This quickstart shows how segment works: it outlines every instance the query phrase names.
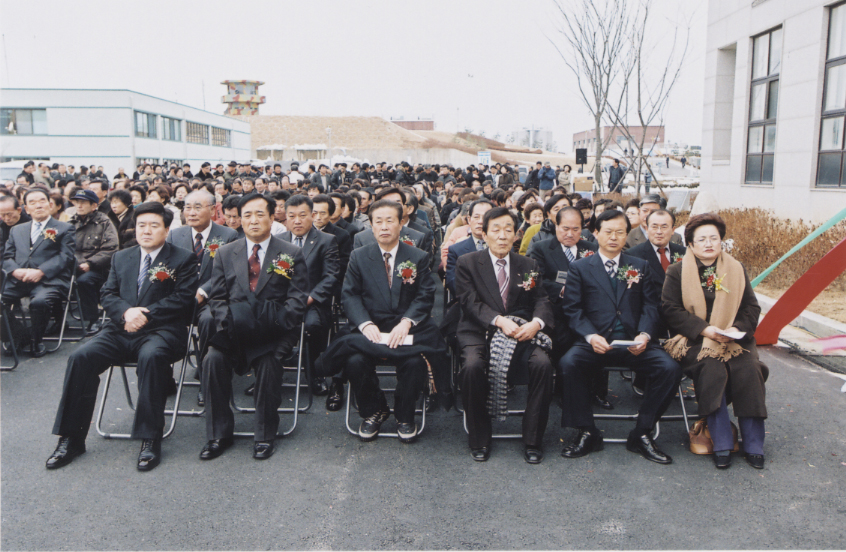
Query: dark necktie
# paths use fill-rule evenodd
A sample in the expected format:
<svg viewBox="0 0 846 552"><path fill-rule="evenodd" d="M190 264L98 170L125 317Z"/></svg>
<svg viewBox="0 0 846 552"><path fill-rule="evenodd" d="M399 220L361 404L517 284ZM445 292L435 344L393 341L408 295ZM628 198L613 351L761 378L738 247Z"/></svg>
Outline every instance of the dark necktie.
<svg viewBox="0 0 846 552"><path fill-rule="evenodd" d="M138 282L137 280L138 288L138 294L140 297L141 290L145 280L151 267L151 257L148 253L144 258L144 263L138 276Z"/></svg>
<svg viewBox="0 0 846 552"><path fill-rule="evenodd" d="M296 237L295 245L300 248L304 247L303 246L303 238L301 237Z"/></svg>
<svg viewBox="0 0 846 552"><path fill-rule="evenodd" d="M669 259L667 255L667 248L665 247L658 248L661 265L665 273L668 267L669 267L670 263Z"/></svg>
<svg viewBox="0 0 846 552"><path fill-rule="evenodd" d="M497 276L497 281L502 299L503 305L507 307L508 287L508 276L506 273L506 262L504 259L500 259L496 261L498 267Z"/></svg>
<svg viewBox="0 0 846 552"><path fill-rule="evenodd" d="M476 247L477 251L481 251L487 249L487 245L485 241L480 239L479 239L477 240L476 241Z"/></svg>
<svg viewBox="0 0 846 552"><path fill-rule="evenodd" d="M202 239L203 237L201 233L197 233L193 249L196 257L197 257L198 265L202 260L204 250L203 243Z"/></svg>
<svg viewBox="0 0 846 552"><path fill-rule="evenodd" d="M610 278L613 279L616 277L616 269L615 271L616 262L612 260L609 260L605 262L605 266L607 267L607 272Z"/></svg>
<svg viewBox="0 0 846 552"><path fill-rule="evenodd" d="M575 258L570 248L566 247L564 249L565 255L567 258L569 263L570 263L574 262Z"/></svg>
<svg viewBox="0 0 846 552"><path fill-rule="evenodd" d="M252 253L248 261L249 273L249 281L250 291L254 293L258 282L261 267L258 255L261 246L259 244L255 244L253 248Z"/></svg>
<svg viewBox="0 0 846 552"><path fill-rule="evenodd" d="M384 253L385 265L386 272L388 280L389 286L390 288L392 285L392 273L389 261L392 256L389 252Z"/></svg>

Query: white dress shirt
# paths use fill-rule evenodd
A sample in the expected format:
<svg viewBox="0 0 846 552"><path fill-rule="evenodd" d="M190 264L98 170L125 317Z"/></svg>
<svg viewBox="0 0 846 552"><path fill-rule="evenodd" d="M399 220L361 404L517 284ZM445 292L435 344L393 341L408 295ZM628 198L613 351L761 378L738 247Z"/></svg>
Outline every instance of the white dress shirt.
<svg viewBox="0 0 846 552"><path fill-rule="evenodd" d="M149 253L151 259L150 268L152 268L158 255L162 251L164 244L157 249ZM149 254L145 252L142 247L141 251L141 257L138 272L140 275L141 270L144 266L144 259Z"/></svg>
<svg viewBox="0 0 846 552"><path fill-rule="evenodd" d="M506 276L510 279L510 255L506 255L503 259L500 259L493 254L490 249L488 249L489 255L493 264L494 274L497 275L500 269L497 263L500 260L504 260L506 264L504 268ZM531 322L538 322L542 331L545 326L545 322L536 316ZM491 322L491 325L495 326L500 315L496 315ZM508 286L512 283L509 281Z"/></svg>
<svg viewBox="0 0 846 552"><path fill-rule="evenodd" d="M191 228L192 240L192 247L196 243L197 235L199 233L202 237L202 244L204 248L208 241L212 225L209 223L205 230L201 232L197 232L194 228Z"/></svg>

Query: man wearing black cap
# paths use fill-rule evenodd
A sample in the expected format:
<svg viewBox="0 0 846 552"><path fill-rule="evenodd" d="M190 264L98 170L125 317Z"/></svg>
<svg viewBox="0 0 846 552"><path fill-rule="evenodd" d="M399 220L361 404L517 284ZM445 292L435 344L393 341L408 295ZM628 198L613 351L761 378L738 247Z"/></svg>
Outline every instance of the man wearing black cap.
<svg viewBox="0 0 846 552"><path fill-rule="evenodd" d="M640 206L639 210L641 225L632 229L629 233L624 246L623 251L625 251L648 241L647 228L647 218L652 211L665 208L666 200L657 194L649 194L644 196L640 201ZM681 236L674 232L669 242L682 245Z"/></svg>
<svg viewBox="0 0 846 552"><path fill-rule="evenodd" d="M190 169L190 164L186 162L183 166L183 176L188 179L193 178L193 174Z"/></svg>
<svg viewBox="0 0 846 552"><path fill-rule="evenodd" d="M227 169L223 175L225 181L230 181L234 179L238 176L238 165L236 161L232 161L227 165Z"/></svg>
<svg viewBox="0 0 846 552"><path fill-rule="evenodd" d="M98 210L99 198L94 191L80 189L70 198L77 212L69 221L75 228L77 286L79 291L83 319L88 323L87 334L95 334L101 329L98 317L99 292L107 277L110 268L112 255L119 249L118 235L114 225L106 214Z"/></svg>
<svg viewBox="0 0 846 552"><path fill-rule="evenodd" d="M204 162L201 167L200 172L195 176L203 181L215 179L211 172L211 164L208 162Z"/></svg>

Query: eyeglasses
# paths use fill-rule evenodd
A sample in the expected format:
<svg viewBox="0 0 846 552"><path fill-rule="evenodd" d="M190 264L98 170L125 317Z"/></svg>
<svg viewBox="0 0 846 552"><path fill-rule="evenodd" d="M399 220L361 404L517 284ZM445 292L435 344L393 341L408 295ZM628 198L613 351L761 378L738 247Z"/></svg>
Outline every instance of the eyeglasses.
<svg viewBox="0 0 846 552"><path fill-rule="evenodd" d="M694 240L693 241L694 244L701 245L706 243L711 244L717 244L721 242L721 238L718 236L712 236L710 237L701 237Z"/></svg>

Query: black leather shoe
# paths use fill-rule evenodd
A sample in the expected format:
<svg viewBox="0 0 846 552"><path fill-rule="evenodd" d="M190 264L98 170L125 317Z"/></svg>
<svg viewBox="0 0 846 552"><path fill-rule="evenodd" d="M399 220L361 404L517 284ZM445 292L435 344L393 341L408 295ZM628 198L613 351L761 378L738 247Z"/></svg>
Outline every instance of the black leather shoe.
<svg viewBox="0 0 846 552"><path fill-rule="evenodd" d="M593 399L594 404L598 405L601 408L605 410L613 410L614 408L613 404L605 398L602 398L597 395L595 395Z"/></svg>
<svg viewBox="0 0 846 552"><path fill-rule="evenodd" d="M653 440L647 433L637 438L628 437L626 447L628 451L638 453L648 460L661 464L672 464L672 458L657 448Z"/></svg>
<svg viewBox="0 0 846 552"><path fill-rule="evenodd" d="M100 319L96 321L91 323L88 327L86 331L86 335L94 335L98 333L102 329L102 325Z"/></svg>
<svg viewBox="0 0 846 552"><path fill-rule="evenodd" d="M490 447L482 447L480 448L471 449L471 456L475 461L480 462L484 462L488 460L490 456Z"/></svg>
<svg viewBox="0 0 846 552"><path fill-rule="evenodd" d="M72 462L72 460L86 451L84 440L76 439L69 437L60 437L56 448L45 464L47 469L58 469Z"/></svg>
<svg viewBox="0 0 846 552"><path fill-rule="evenodd" d="M157 438L155 439L143 439L138 459L137 468L140 471L150 471L160 464L161 456L161 438Z"/></svg>
<svg viewBox="0 0 846 552"><path fill-rule="evenodd" d="M719 455L714 453L713 457L714 463L717 469L728 469L731 465L731 456L729 452L729 454Z"/></svg>
<svg viewBox="0 0 846 552"><path fill-rule="evenodd" d="M527 463L532 464L539 464L542 462L544 455L542 450L538 448L530 447L524 447L524 458Z"/></svg>
<svg viewBox="0 0 846 552"><path fill-rule="evenodd" d="M369 442L375 440L378 435L380 429L383 422L389 418L390 412L386 410L382 411L379 411L364 419L361 424L359 430L359 435L362 442Z"/></svg>
<svg viewBox="0 0 846 552"><path fill-rule="evenodd" d="M749 465L756 469L764 469L765 459L763 455L745 453L745 459Z"/></svg>
<svg viewBox="0 0 846 552"><path fill-rule="evenodd" d="M418 433L416 423L397 423L397 432L399 440L403 443L409 444L413 442L417 439Z"/></svg>
<svg viewBox="0 0 846 552"><path fill-rule="evenodd" d="M329 389L324 378L313 378L310 384L313 396L323 396L329 394Z"/></svg>
<svg viewBox="0 0 846 552"><path fill-rule="evenodd" d="M584 430L580 430L578 435L573 443L564 447L560 455L567 458L580 458L592 452L600 451L604 449L604 441L601 433L598 429L593 431Z"/></svg>
<svg viewBox="0 0 846 552"><path fill-rule="evenodd" d="M274 452L274 441L256 441L254 444L253 458L258 460L262 460L270 458Z"/></svg>
<svg viewBox="0 0 846 552"><path fill-rule="evenodd" d="M44 344L39 342L39 343L33 345L32 356L35 358L39 358L45 356L47 352L46 348Z"/></svg>
<svg viewBox="0 0 846 552"><path fill-rule="evenodd" d="M329 387L329 392L326 401L326 410L333 412L339 411L342 407L344 399L344 386L342 382L333 379Z"/></svg>
<svg viewBox="0 0 846 552"><path fill-rule="evenodd" d="M204 400L204 396L202 390L199 390L197 396L197 405L200 407L204 407L205 402Z"/></svg>
<svg viewBox="0 0 846 552"><path fill-rule="evenodd" d="M209 440L200 452L200 460L210 460L216 458L232 445L234 441L232 437L227 438Z"/></svg>
<svg viewBox="0 0 846 552"><path fill-rule="evenodd" d="M253 396L254 394L255 387L255 383L253 383L244 390L244 394L247 396Z"/></svg>

